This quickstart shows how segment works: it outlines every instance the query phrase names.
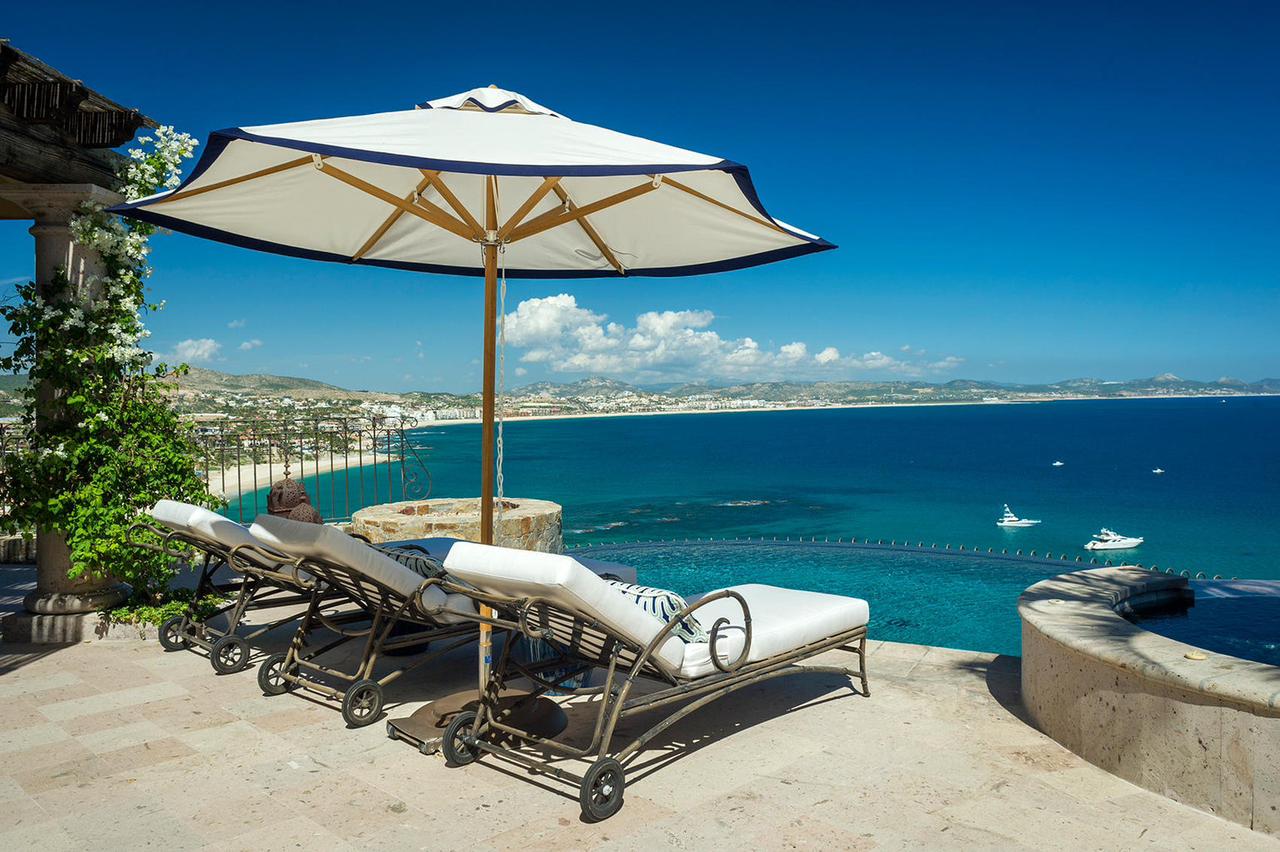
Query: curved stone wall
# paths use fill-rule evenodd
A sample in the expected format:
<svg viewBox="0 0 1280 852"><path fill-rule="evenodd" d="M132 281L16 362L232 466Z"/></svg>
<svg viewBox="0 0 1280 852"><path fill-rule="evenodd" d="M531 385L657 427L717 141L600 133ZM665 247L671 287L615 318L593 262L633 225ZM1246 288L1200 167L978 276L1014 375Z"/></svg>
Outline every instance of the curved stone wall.
<svg viewBox="0 0 1280 852"><path fill-rule="evenodd" d="M1103 568L1062 575L1029 587L1018 602L1022 626L1022 696L1032 720L1045 733L1094 764L1147 789L1262 832L1280 835L1280 668L1205 651L1139 628L1120 614L1127 606L1137 610L1169 598L1190 595L1186 579L1132 568Z"/></svg>
<svg viewBox="0 0 1280 852"><path fill-rule="evenodd" d="M478 498L444 498L438 499L398 502L368 507L353 513L350 531L364 536L374 543L432 537L450 537L473 541L480 540L480 502ZM522 549L556 553L563 552L561 505L550 501L521 498L507 498L501 513L495 524L495 544Z"/></svg>

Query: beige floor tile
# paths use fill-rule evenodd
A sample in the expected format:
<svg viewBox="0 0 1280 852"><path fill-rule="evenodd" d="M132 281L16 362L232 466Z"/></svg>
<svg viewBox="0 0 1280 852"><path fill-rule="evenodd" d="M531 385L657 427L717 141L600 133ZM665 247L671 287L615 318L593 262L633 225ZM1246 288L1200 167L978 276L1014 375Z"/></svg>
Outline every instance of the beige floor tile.
<svg viewBox="0 0 1280 852"><path fill-rule="evenodd" d="M152 684L115 690L110 692L103 692L89 697L64 700L40 706L40 712L47 718L54 721L64 720L117 708L137 706L153 700L169 698L182 694L186 691L179 685L169 682L160 682Z"/></svg>
<svg viewBox="0 0 1280 852"><path fill-rule="evenodd" d="M43 723L7 730L0 730L0 755L4 755L9 753L42 747L63 740L67 739L71 736L58 725L51 723Z"/></svg>

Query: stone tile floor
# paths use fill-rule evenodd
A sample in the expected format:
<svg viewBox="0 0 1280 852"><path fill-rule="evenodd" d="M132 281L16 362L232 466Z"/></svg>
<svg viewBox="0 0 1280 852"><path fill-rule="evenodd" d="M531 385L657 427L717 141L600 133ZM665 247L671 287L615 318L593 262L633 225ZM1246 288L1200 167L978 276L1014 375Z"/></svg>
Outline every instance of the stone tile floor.
<svg viewBox="0 0 1280 852"><path fill-rule="evenodd" d="M383 723L347 730L334 703L259 693L254 670L217 677L204 657L190 652L164 653L155 642L115 640L64 646L0 645L0 848L341 849L799 848L1277 849L1274 840L1142 790L1093 767L1032 729L1019 718L1017 659L890 643L870 643L871 698L854 695L837 676L816 673L757 685L691 716L667 732L629 768L626 805L615 818L594 826L580 821L575 789L489 758L461 769L386 737ZM389 716L398 716L474 682L474 656L465 654L419 670L388 688ZM587 708L573 708L574 731L580 731Z"/></svg>

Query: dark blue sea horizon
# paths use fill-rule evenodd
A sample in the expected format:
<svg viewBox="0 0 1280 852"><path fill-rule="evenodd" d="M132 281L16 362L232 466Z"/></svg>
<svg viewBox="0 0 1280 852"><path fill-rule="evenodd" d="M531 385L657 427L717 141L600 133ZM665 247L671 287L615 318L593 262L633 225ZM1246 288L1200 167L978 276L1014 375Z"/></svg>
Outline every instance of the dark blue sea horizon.
<svg viewBox="0 0 1280 852"><path fill-rule="evenodd" d="M868 538L976 548L1090 557L1082 546L1103 525L1147 540L1140 548L1106 555L1114 560L1227 576L1280 579L1280 397L1078 401L1004 405L919 406L593 418L512 422L505 425L505 494L547 499L563 504L566 544L715 537ZM434 497L477 495L479 426L453 425L421 428L410 434L431 473ZM1020 515L1044 521L1035 528L1007 530L994 526L1005 501Z"/></svg>

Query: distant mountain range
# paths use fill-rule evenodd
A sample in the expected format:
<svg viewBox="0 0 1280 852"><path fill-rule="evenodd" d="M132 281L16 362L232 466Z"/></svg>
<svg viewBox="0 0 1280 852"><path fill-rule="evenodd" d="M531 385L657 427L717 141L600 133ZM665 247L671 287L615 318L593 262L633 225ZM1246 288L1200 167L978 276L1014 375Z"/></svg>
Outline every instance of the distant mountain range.
<svg viewBox="0 0 1280 852"><path fill-rule="evenodd" d="M1229 376L1208 382L1183 379L1169 372L1155 377L1120 381L1091 378L1078 378L1044 384L1005 383L957 378L940 384L921 381L759 382L722 386L698 383L690 383L659 386L640 386L605 377L592 377L568 383L540 382L511 389L512 395L541 396L564 399L595 395L613 396L658 394L675 398L707 397L730 399L757 399L771 401L802 399L830 399L898 394L918 395L919 390L959 393L988 392L1014 392L1022 395L1059 394L1111 396L1138 395L1146 393L1257 393L1261 394L1280 393L1280 379L1269 378L1250 383Z"/></svg>
<svg viewBox="0 0 1280 852"><path fill-rule="evenodd" d="M1110 397L1155 394L1280 394L1280 377L1249 382L1226 376L1213 381L1187 380L1167 372L1153 377L1119 381L1085 377L1044 384L1005 383L965 379L936 383L912 380L878 381L758 382L724 385L701 383L638 385L596 375L567 383L539 382L509 389L508 396L565 400L593 397L615 398L660 396L676 400L759 400L767 402L858 402L876 398L899 399L980 398L986 396L1089 396ZM258 397L394 402L399 400L440 406L477 404L478 395L420 391L397 393L347 389L312 379L264 374L235 375L193 366L178 384L183 395L230 394ZM25 383L25 376L0 376L0 398L9 396Z"/></svg>

